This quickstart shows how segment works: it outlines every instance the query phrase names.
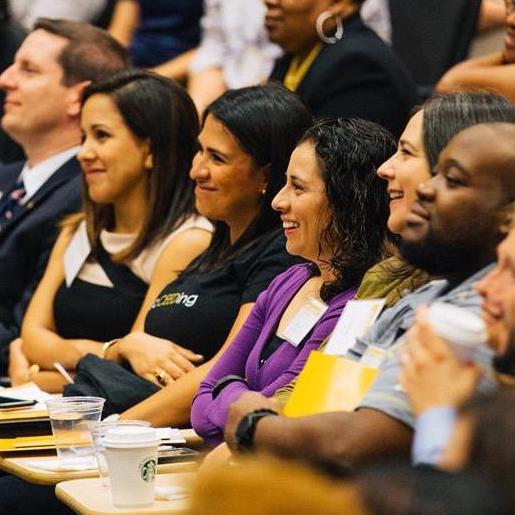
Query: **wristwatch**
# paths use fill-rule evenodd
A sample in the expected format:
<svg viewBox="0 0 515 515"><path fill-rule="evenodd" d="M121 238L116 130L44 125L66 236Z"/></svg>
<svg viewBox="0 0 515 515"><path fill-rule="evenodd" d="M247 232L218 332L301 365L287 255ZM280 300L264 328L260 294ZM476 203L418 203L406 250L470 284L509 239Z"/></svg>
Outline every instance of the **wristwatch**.
<svg viewBox="0 0 515 515"><path fill-rule="evenodd" d="M254 440L254 436L257 424L262 418L273 415L279 415L276 411L264 408L255 410L245 415L238 424L235 435L235 439L238 450L243 453L251 451L253 448Z"/></svg>

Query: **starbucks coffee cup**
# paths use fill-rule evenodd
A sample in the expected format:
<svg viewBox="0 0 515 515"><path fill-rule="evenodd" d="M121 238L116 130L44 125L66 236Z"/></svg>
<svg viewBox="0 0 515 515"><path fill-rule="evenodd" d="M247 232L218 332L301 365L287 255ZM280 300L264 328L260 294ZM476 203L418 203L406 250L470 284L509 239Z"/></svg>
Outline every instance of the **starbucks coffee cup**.
<svg viewBox="0 0 515 515"><path fill-rule="evenodd" d="M483 320L478 316L469 311L444 302L437 302L429 306L428 317L429 322L434 331L441 337L446 340L453 350L458 359L463 362L472 362L479 347L486 342L486 329Z"/></svg>
<svg viewBox="0 0 515 515"><path fill-rule="evenodd" d="M101 443L105 449L105 455L108 467L111 487L113 505L120 508L134 508L152 505L154 501L155 477L157 466L157 454L160 441L157 431L150 427L121 427L109 430Z"/></svg>

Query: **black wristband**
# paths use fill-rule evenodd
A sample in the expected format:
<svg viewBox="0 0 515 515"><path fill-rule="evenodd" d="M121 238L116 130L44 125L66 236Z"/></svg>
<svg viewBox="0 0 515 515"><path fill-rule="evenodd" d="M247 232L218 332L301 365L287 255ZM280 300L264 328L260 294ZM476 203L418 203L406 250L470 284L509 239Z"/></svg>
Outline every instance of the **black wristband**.
<svg viewBox="0 0 515 515"><path fill-rule="evenodd" d="M218 380L213 388L212 393L212 399L214 400L226 386L234 382L241 382L247 384L245 378L241 376L233 374L225 376Z"/></svg>
<svg viewBox="0 0 515 515"><path fill-rule="evenodd" d="M273 415L276 416L280 414L272 409L263 408L252 411L243 417L237 427L235 435L236 444L239 451L244 453L253 450L254 442L254 436L257 424L262 418Z"/></svg>

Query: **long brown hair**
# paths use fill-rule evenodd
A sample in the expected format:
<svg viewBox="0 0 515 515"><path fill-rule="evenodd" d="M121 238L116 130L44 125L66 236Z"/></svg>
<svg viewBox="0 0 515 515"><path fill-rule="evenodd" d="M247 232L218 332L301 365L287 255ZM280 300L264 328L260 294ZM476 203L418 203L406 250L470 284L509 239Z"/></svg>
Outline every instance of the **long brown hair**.
<svg viewBox="0 0 515 515"><path fill-rule="evenodd" d="M94 94L106 94L112 99L127 126L138 139L149 139L152 159L152 168L148 174L149 188L149 195L145 217L140 231L132 245L127 249L113 258L117 260L133 259L151 244L176 229L190 216L195 213L193 191L194 185L189 176L192 160L197 150L199 127L196 109L187 92L178 83L150 72L133 70L119 73L86 89L83 100L83 104ZM83 187L83 205L88 234L93 250L98 244L101 230L114 228L114 210L111 204L96 204L89 197L87 187Z"/></svg>

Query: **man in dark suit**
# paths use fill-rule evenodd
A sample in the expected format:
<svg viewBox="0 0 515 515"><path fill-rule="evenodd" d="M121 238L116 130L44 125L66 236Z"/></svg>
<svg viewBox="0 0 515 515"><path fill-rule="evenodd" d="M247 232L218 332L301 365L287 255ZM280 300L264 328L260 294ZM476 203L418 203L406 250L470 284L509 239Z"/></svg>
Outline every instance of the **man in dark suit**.
<svg viewBox="0 0 515 515"><path fill-rule="evenodd" d="M50 251L57 234L59 222L64 215L80 210L81 173L75 155L79 149L81 134L79 121L82 93L89 84L127 66L126 54L123 48L104 31L84 23L65 20L53 20L41 18L18 50L13 64L0 75L0 87L5 93L4 114L1 121L2 129L22 146L28 160L0 167L0 291L0 375L6 375L9 344L14 341L13 348L20 345L18 337L23 314L35 288L45 269Z"/></svg>

